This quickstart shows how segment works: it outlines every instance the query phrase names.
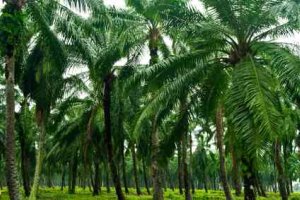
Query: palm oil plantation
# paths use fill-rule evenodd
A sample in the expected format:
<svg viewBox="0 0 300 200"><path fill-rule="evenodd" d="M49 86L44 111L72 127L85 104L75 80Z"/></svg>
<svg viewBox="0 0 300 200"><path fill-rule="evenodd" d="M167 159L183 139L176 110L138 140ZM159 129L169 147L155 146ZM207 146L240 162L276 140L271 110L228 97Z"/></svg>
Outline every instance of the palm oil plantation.
<svg viewBox="0 0 300 200"><path fill-rule="evenodd" d="M114 200L243 200L300 200L300 36L300 0L2 0L0 6L0 200Z"/></svg>

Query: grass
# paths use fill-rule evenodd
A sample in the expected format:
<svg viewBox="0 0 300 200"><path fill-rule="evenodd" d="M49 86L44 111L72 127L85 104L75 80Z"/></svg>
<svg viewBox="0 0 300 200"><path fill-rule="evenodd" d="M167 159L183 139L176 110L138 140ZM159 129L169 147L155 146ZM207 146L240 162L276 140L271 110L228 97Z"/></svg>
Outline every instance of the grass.
<svg viewBox="0 0 300 200"><path fill-rule="evenodd" d="M39 194L38 199L43 200L101 200L117 200L116 196L113 190L107 194L105 188L102 189L101 195L94 197L91 194L88 188L84 190L81 188L76 188L76 194L68 194L66 188L63 192L58 188L41 188ZM226 200L222 191L210 191L206 193L202 190L197 190L193 196L193 200ZM165 200L184 200L184 196L179 194L178 190L173 191L169 189L165 193ZM139 196L135 195L134 189L130 189L130 193L126 196L128 200L151 200L153 196L146 195L144 190L143 195ZM267 198L259 197L258 200L280 200L279 195L274 193L269 193ZM290 200L300 200L300 193L293 193L290 198ZM3 190L0 200L9 200L6 190ZM234 197L235 200L243 200L243 197Z"/></svg>

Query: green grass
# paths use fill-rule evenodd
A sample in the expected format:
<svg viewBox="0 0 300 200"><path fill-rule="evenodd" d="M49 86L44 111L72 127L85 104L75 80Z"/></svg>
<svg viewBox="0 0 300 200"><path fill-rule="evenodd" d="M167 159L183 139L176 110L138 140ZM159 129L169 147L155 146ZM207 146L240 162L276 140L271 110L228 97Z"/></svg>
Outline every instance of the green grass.
<svg viewBox="0 0 300 200"><path fill-rule="evenodd" d="M40 190L38 199L45 200L103 200L117 200L116 196L113 190L107 194L105 188L102 189L101 195L94 197L91 194L91 193L87 187L85 190L78 188L76 190L76 194L68 194L66 188L63 192L58 188L51 188L53 189L45 188L41 188ZM193 200L226 200L222 191L210 191L206 193L202 190L197 190L193 196ZM174 192L169 189L165 193L165 200L183 200L185 197L179 194L178 190L174 191ZM145 194L145 191L143 191L143 195L139 196L135 195L134 189L130 189L130 194L126 196L128 200L150 200L153 198L150 196ZM280 200L279 195L274 193L269 193L267 198L263 198L259 197L258 200ZM300 200L300 193L295 193L291 195L290 200ZM1 200L9 200L6 189L4 190L0 199ZM244 197L233 197L237 200L242 200Z"/></svg>

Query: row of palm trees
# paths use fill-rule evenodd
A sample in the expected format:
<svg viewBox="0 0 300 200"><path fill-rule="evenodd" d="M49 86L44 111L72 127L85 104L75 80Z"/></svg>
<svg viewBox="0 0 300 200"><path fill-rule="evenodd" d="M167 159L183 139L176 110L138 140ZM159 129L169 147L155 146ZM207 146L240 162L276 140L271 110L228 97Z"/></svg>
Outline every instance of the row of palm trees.
<svg viewBox="0 0 300 200"><path fill-rule="evenodd" d="M36 199L44 162L56 158L69 163L69 191L74 194L79 163L82 159L84 168L94 173L93 183L94 195L99 194L99 169L103 162L110 172L118 199L125 199L121 185L119 160L122 164L123 182L127 193L125 147L131 150L136 193L141 194L137 177L137 161L140 155L144 171L150 165L154 200L163 200L162 168L177 153L179 182L184 185L185 199L191 199L192 176L193 154L190 132L198 126L211 137L215 136L219 159L220 180L227 200L232 199L226 166L226 154L230 152L233 171L232 181L237 195L241 194L240 177L244 180L244 199L256 199L256 191L264 196L263 187L259 187L258 175L262 161L266 156L274 161L281 199L288 199L292 179L297 177L288 174L288 161L292 156L298 127L299 73L300 60L297 54L298 45L277 42L276 38L293 34L299 27L298 17L290 17L288 10L296 11L298 5L294 1L260 0L202 0L205 11L194 9L184 0L126 0L128 9L123 10L105 7L100 0L69 0L63 4L59 1L35 1L7 0L0 19L1 56L4 60L6 95L6 139L5 150L6 178L10 199L15 200L20 199L15 146L15 130L20 141L22 174L25 193L32 200ZM36 152L35 172L32 187L30 183L28 157L32 151ZM70 68L86 66L86 72L67 75ZM140 65L139 60L145 52L149 52L149 65ZM22 97L20 114L15 114L16 95ZM89 13L88 19L74 13L74 9ZM117 61L126 58L126 66L116 66ZM172 45L166 44L165 37L171 38ZM202 147L196 155L206 155ZM35 118L30 113L34 104ZM204 169L206 160L199 160ZM145 187L149 183L145 172ZM37 149L32 147L37 140ZM47 145L49 140L54 147ZM14 90L16 85L21 90ZM37 136L30 133L37 132Z"/></svg>

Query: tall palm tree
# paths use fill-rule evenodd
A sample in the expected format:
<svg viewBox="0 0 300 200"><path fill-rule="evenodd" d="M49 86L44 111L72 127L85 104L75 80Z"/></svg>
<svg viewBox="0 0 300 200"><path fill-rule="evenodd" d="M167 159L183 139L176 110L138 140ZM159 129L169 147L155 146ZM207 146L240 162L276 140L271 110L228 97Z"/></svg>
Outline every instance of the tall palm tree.
<svg viewBox="0 0 300 200"><path fill-rule="evenodd" d="M185 24L181 22L186 21L181 18L191 19L187 17L187 11L186 2L188 2L184 0L168 1L170 0L157 1L153 1L145 0L141 1L133 0L126 0L127 6L133 9L140 18L139 21L142 22L137 25L142 29L147 31L145 31L145 35L146 34L144 43L148 45L150 60L149 64L152 65L156 64L159 60L159 52L162 53L165 57L169 55L168 48L164 40L164 34L168 36L172 29L173 28L180 24ZM157 118L158 113L152 115L152 128L153 128L151 137L152 149L151 151L152 157L151 165L153 189L153 199L163 199L163 193L161 185L160 175L159 168L157 160L157 156L159 149L159 134L158 129Z"/></svg>
<svg viewBox="0 0 300 200"><path fill-rule="evenodd" d="M6 88L6 151L6 176L7 184L9 192L9 196L11 200L20 200L19 185L17 177L16 165L15 158L15 137L14 132L15 128L14 123L15 122L14 118L15 104L14 100L15 68L16 53L20 40L22 36L23 26L23 21L24 19L22 15L23 11L22 10L26 1L20 0L7 0L4 8L2 11L0 19L1 28L0 32L1 36L1 48L0 46L1 57L5 57L5 66Z"/></svg>
<svg viewBox="0 0 300 200"><path fill-rule="evenodd" d="M1 57L5 57L6 85L6 100L7 104L6 115L7 120L6 127L6 149L7 147L6 156L6 162L7 178L6 178L9 191L10 199L16 200L21 198L20 197L18 186L17 175L15 163L15 159L14 128L14 111L15 109L14 96L15 73L18 69L15 69L16 61L16 57L18 53L19 44L22 44L23 34L25 30L24 21L25 17L23 12L24 8L27 8L27 2L23 0L5 0L6 4L4 8L1 12L0 22L1 26L1 47L0 49L1 53ZM75 1L69 1L69 3L75 3L78 5L87 4L83 1ZM37 21L42 22L43 20L42 15L38 15ZM36 5L36 2L31 2L31 3ZM35 12L36 15L40 12ZM43 28L47 29L45 25Z"/></svg>
<svg viewBox="0 0 300 200"><path fill-rule="evenodd" d="M244 164L248 165L249 171L244 174L245 192L245 199L254 199L253 182L248 179L253 169L252 161L258 156L257 151L271 147L267 145L262 145L262 141L271 143L276 142L285 131L280 131L283 126L282 112L278 103L280 96L299 86L298 75L299 77L299 58L291 51L293 47L270 39L266 41L266 38L277 38L292 32L291 23L280 23L271 11L272 3L264 1L232 1L202 0L207 10L204 20L193 23L183 32L187 33L192 40L188 42L192 50L186 54L170 58L143 71L136 75L135 81L141 78L150 80L159 74L164 74L166 79L170 76L176 76L170 82L162 87L159 94L146 107L144 117L149 116L155 109L168 101L172 98L179 97L186 87L194 88L199 84L212 89L206 94L215 94L202 99L212 99L208 105L213 105L211 112L219 111L217 102L224 98L225 115L232 123L235 130L247 145L243 152L244 156ZM280 155L276 155L275 160L278 172L282 174ZM286 192L282 188L281 195L283 199L287 198ZM283 188L282 180L278 183ZM227 193L227 200L231 197ZM223 185L226 185L223 178Z"/></svg>
<svg viewBox="0 0 300 200"><path fill-rule="evenodd" d="M34 45L26 60L25 69L23 73L23 83L21 86L25 96L30 96L34 101L36 105L36 117L37 125L39 128L39 134L36 166L32 190L30 195L30 199L36 199L43 159L44 159L44 146L46 134L47 120L51 107L56 103L57 99L62 97L64 86L69 85L68 80L64 79L63 76L68 66L66 51L62 42L58 37L57 33L50 29L50 26L53 25L53 20L56 15L57 10L55 9L63 7L55 2L44 2L43 4L39 4L39 2L28 2L28 12L31 20L35 23L37 28L36 33L32 35L36 40L35 47ZM71 12L65 11L70 16L72 16Z"/></svg>
<svg viewBox="0 0 300 200"><path fill-rule="evenodd" d="M118 74L120 67L113 65L119 60L124 57L129 57L130 58L136 56L135 54L129 54L139 47L138 44L141 42L143 34L141 30L139 30L133 26L127 27L122 21L118 19L118 15L122 15L123 11L109 10L103 11L112 16L112 20L107 20L110 22L99 21L99 13L93 13L90 20L91 22L90 26L93 33L92 39L90 32L82 32L81 38L78 38L76 30L77 27L71 25L65 26L68 31L69 32L65 33L67 37L72 36L71 41L75 42L74 45L73 51L75 55L79 55L81 60L86 63L89 70L89 76L94 88L96 88L95 96L101 100L101 106L103 107L104 121L105 122L104 129L106 150L112 177L116 190L117 195L119 199L125 199L121 189L120 177L117 171L116 159L114 153L116 149L113 146L113 137L112 120L113 116L112 111L113 106L112 97L114 95L115 81L118 77ZM133 21L129 17L128 21ZM103 87L103 91L99 89Z"/></svg>

